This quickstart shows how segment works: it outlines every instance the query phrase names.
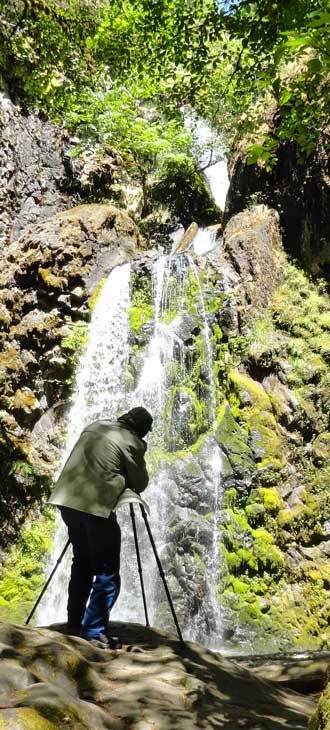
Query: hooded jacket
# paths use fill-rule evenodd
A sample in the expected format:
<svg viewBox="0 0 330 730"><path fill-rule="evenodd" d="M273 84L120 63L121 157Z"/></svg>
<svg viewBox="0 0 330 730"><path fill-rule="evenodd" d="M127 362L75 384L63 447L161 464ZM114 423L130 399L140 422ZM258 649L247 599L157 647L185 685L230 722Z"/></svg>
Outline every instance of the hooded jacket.
<svg viewBox="0 0 330 730"><path fill-rule="evenodd" d="M107 518L114 509L121 494L128 487L138 494L146 488L149 480L144 457L146 449L146 444L127 423L101 420L93 423L83 430L71 453L51 494L49 502L55 505L68 507L94 515Z"/></svg>

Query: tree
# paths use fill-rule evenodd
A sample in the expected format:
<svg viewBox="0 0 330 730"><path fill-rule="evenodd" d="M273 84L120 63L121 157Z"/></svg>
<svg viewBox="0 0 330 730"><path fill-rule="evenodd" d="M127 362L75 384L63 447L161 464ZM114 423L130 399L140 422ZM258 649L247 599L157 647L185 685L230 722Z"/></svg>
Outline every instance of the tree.
<svg viewBox="0 0 330 730"><path fill-rule="evenodd" d="M328 77L330 69L330 13L324 0L292 0L288 3L281 0L268 0L264 1L244 0L240 3L229 3L221 12L222 19L227 28L231 46L236 40L237 46L233 68L225 94L227 107L233 98L233 90L240 100L236 103L237 117L237 136L249 133L253 142L250 146L249 161L262 160L269 168L276 156L276 148L281 141L288 140L296 142L302 154L309 154L315 147L328 122L330 107ZM267 110L276 108L276 116L272 123L271 134L262 135L261 125L267 121Z"/></svg>
<svg viewBox="0 0 330 730"><path fill-rule="evenodd" d="M89 40L95 31L98 23L101 1L96 3L91 0L2 0L0 14L0 73L3 81L13 99L28 107L37 107L55 115L59 115L72 91L92 83L95 66L90 50Z"/></svg>

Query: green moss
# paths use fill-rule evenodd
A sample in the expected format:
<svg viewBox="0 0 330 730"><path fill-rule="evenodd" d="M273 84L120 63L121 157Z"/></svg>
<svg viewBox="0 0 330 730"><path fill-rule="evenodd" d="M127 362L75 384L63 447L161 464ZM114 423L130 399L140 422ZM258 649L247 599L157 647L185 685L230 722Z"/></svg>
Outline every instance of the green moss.
<svg viewBox="0 0 330 730"><path fill-rule="evenodd" d="M52 548L52 541L55 527L53 510L49 509L41 516L26 526L20 537L19 543L11 548L5 564L2 569L0 581L0 619L15 623L24 623L45 581L44 569Z"/></svg>
<svg viewBox="0 0 330 730"><path fill-rule="evenodd" d="M61 344L61 348L75 354L78 357L82 350L85 346L87 342L88 334L88 323L83 321L78 321L73 323L70 327L70 334L62 338Z"/></svg>
<svg viewBox="0 0 330 730"><path fill-rule="evenodd" d="M178 313L174 310L167 310L163 318L164 323L167 325L168 325L176 318L177 314Z"/></svg>
<svg viewBox="0 0 330 730"><path fill-rule="evenodd" d="M142 307L131 305L129 315L129 326L132 332L136 334L140 331L143 326L153 315L153 306L144 304Z"/></svg>
<svg viewBox="0 0 330 730"><path fill-rule="evenodd" d="M10 715L7 716L6 711L2 711L2 715L0 715L0 730L54 730L58 727L57 723L43 716L43 713L32 707L16 707L10 711Z"/></svg>
<svg viewBox="0 0 330 730"><path fill-rule="evenodd" d="M237 499L237 490L233 487L231 488L226 490L224 496L223 495L222 508L225 509L234 506Z"/></svg>
<svg viewBox="0 0 330 730"><path fill-rule="evenodd" d="M25 461L21 460L17 460L12 462L11 467L8 475L19 474L26 476L32 476L34 472L33 468L31 464Z"/></svg>
<svg viewBox="0 0 330 730"><path fill-rule="evenodd" d="M89 307L92 312L94 311L101 294L104 286L107 280L106 278L101 278L99 282L95 288L93 290L89 299Z"/></svg>
<svg viewBox="0 0 330 730"><path fill-rule="evenodd" d="M68 282L65 278L60 276L54 275L50 268L41 268L41 266L38 270L38 274L49 289L57 289L62 290L67 287Z"/></svg>
<svg viewBox="0 0 330 730"><path fill-rule="evenodd" d="M262 503L264 506L266 511L273 512L278 512L282 505L282 500L278 492L274 487L266 488L263 487L258 489L258 494Z"/></svg>
<svg viewBox="0 0 330 730"><path fill-rule="evenodd" d="M254 380L246 374L232 369L229 373L229 379L232 385L234 391L237 395L240 403L243 407L250 404L260 411L271 411L271 403L268 395L261 384Z"/></svg>
<svg viewBox="0 0 330 730"><path fill-rule="evenodd" d="M154 311L152 301L151 282L150 277L138 274L137 272L133 272L131 278L131 304L129 316L129 324L131 331L135 334L139 333L144 324L152 318Z"/></svg>
<svg viewBox="0 0 330 730"><path fill-rule="evenodd" d="M241 592L251 595L256 594L267 597L275 574L277 578L283 572L284 564L284 557L281 551L275 544L274 535L264 528L253 528L248 521L248 515L242 510L230 509L225 510L223 517L223 544L221 548L221 554L224 567L222 571L222 585L228 598L231 592L237 589ZM244 610L244 604L240 603L240 609ZM263 607L261 612L265 612Z"/></svg>
<svg viewBox="0 0 330 730"><path fill-rule="evenodd" d="M246 505L246 513L250 524L253 526L263 520L265 509L263 505L256 503Z"/></svg>
<svg viewBox="0 0 330 730"><path fill-rule="evenodd" d="M177 386L175 385L168 389L167 394L167 402L165 410L165 424L168 424L165 430L165 437L169 450L177 450L185 446L193 445L199 435L206 431L209 425L208 414L205 402L200 400L197 396L195 390L191 387L181 385ZM180 402L184 402L186 406L185 413L180 422L176 431L173 430L172 425L174 419L174 415Z"/></svg>
<svg viewBox="0 0 330 730"><path fill-rule="evenodd" d="M249 473L255 470L251 451L248 445L248 436L242 425L238 423L234 416L233 411L226 399L220 406L217 416L217 424L215 433L215 437L220 446L229 460L228 464L224 463L224 470L233 471L237 473Z"/></svg>
<svg viewBox="0 0 330 730"><path fill-rule="evenodd" d="M298 545L314 546L315 555L319 555L318 545L324 538L324 522L330 518L329 492L330 484L328 415L330 398L329 345L330 305L327 284L312 279L292 262L284 262L283 277L268 311L249 324L244 335L228 334L227 351L227 369L216 369L226 396L219 410L219 424L223 421L227 406L234 425L253 457L253 489L240 490L233 499L224 497L223 507L221 588L223 592L223 602L236 612L239 622L251 623L265 646L270 646L270 636L276 637L277 646L319 647L328 645L330 638L330 604L326 595L330 585L330 571L325 570L321 559L309 557L296 568L286 551L293 541ZM299 486L298 499L291 506L287 497L291 470ZM214 331L213 346L220 353L225 341ZM263 387L262 382L269 374L274 378Z"/></svg>

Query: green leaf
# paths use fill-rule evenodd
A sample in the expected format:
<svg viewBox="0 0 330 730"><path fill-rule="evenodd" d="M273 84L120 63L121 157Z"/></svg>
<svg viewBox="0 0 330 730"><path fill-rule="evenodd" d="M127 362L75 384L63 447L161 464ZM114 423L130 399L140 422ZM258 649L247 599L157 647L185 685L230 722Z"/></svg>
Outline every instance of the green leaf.
<svg viewBox="0 0 330 730"><path fill-rule="evenodd" d="M279 100L280 107L281 106L283 106L287 104L290 100L292 97L292 91L290 90L286 90L281 96Z"/></svg>

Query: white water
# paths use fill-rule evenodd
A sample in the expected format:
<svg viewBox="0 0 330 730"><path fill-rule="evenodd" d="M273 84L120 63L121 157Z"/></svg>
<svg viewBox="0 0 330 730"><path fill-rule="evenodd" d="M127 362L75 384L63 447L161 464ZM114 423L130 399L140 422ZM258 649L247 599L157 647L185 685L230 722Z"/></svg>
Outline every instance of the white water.
<svg viewBox="0 0 330 730"><path fill-rule="evenodd" d="M149 448L151 455L154 448L161 446L167 451L181 447L180 436L184 428L187 404L179 401L173 423L169 409L173 384L184 384L189 374L189 365L184 355L184 344L177 333L180 324L181 312L187 311L187 277L190 269L198 288L197 303L201 334L204 342L203 362L205 375L208 385L206 399L204 404L210 427L216 422L216 388L213 375L213 361L210 331L197 269L192 258L184 255L175 257L165 256L157 260L153 272L153 296L155 311L154 329L149 344L138 384L130 399L130 407L141 404L151 411L155 418L153 431L149 440ZM186 639L201 641L215 650L221 646L221 612L216 593L219 576L219 556L218 519L221 496L221 477L222 461L214 439L205 452L205 480L212 496L210 507L214 514L212 525L212 542L209 555L205 555L207 588L205 598L198 611L190 615L182 629ZM169 561L168 546L171 542L170 524L177 507L175 494L173 498L171 467L163 460L152 479L145 496L151 508L150 523L166 573L171 573L171 566L165 564ZM139 539L149 616L152 625L173 630L173 624L147 536L140 519ZM143 622L144 618L140 588L135 564L127 560L122 563L122 596L112 613L112 619ZM127 521L123 531L123 544L126 555L135 555L131 526ZM166 315L174 311L179 314L166 325ZM173 361L178 365L175 377L172 371ZM179 563L183 559L178 555Z"/></svg>
<svg viewBox="0 0 330 730"><path fill-rule="evenodd" d="M222 160L205 169L204 173L210 187L212 195L216 203L221 208L219 209L224 210L229 184L228 170L226 160Z"/></svg>
<svg viewBox="0 0 330 730"><path fill-rule="evenodd" d="M99 418L114 418L122 404L123 379L128 357L128 319L130 299L130 265L126 264L113 270L106 281L90 323L88 343L78 369L72 407L68 415L67 428L68 436L62 462L63 466L84 426ZM36 623L47 624L54 622L66 621L67 585L72 551L68 550L66 557L61 564L46 594L45 601L41 603L36 615ZM59 517L54 542L53 555L58 556L67 539L67 531Z"/></svg>

